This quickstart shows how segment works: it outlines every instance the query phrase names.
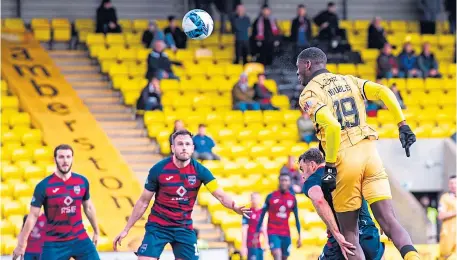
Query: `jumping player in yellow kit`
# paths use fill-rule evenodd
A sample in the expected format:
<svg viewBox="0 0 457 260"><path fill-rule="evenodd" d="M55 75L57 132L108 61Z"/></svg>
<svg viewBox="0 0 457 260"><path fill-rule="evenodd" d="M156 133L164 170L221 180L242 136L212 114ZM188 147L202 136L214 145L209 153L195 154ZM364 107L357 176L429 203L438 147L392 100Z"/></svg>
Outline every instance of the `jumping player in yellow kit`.
<svg viewBox="0 0 457 260"><path fill-rule="evenodd" d="M325 172L322 177L322 187L332 192L333 201L340 228L347 241L356 246L355 256L349 255L349 259L365 259L362 249L359 244L358 221L359 211L362 204L362 196L368 201L375 217L386 234L393 242L405 260L421 259L413 245L410 236L397 220L393 210L391 193L387 175L384 169L379 155L376 149L375 141L378 137L376 131L367 124L366 119L365 100L381 100L392 113L398 125L401 143L409 158L409 148L416 141L416 137L407 124L396 97L387 87L349 75L340 75L331 73L326 69L327 57L323 51L314 47L310 47L301 52L297 59L297 72L298 78L304 89L300 96L299 103L302 109L309 113L315 125L317 137L320 141L320 149L325 155L326 161Z"/></svg>

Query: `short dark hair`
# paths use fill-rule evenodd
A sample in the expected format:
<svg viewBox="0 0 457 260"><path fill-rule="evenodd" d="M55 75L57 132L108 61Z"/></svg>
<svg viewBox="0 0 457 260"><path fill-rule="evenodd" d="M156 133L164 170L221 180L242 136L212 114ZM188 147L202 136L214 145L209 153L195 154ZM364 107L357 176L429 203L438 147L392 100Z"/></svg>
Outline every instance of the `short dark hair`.
<svg viewBox="0 0 457 260"><path fill-rule="evenodd" d="M453 175L449 177L450 180L455 179L456 179L456 175Z"/></svg>
<svg viewBox="0 0 457 260"><path fill-rule="evenodd" d="M168 21L171 21L175 19L175 16L173 15L171 15L167 17Z"/></svg>
<svg viewBox="0 0 457 260"><path fill-rule="evenodd" d="M266 77L265 73L261 73L257 74L257 77L264 76Z"/></svg>
<svg viewBox="0 0 457 260"><path fill-rule="evenodd" d="M291 176L288 174L286 173L282 173L280 174L278 179L280 179L282 177L289 177L287 178L291 179Z"/></svg>
<svg viewBox="0 0 457 260"><path fill-rule="evenodd" d="M321 151L317 148L310 148L309 150L302 154L299 158L298 162L302 162L301 161L305 162L309 161L313 161L318 164L321 164L325 162L324 156L322 155Z"/></svg>
<svg viewBox="0 0 457 260"><path fill-rule="evenodd" d="M331 7L335 6L335 3L333 2L328 2L327 7Z"/></svg>
<svg viewBox="0 0 457 260"><path fill-rule="evenodd" d="M298 9L305 8L305 5L303 4L299 4L297 7Z"/></svg>
<svg viewBox="0 0 457 260"><path fill-rule="evenodd" d="M187 130L179 130L175 132L172 135L172 144L174 144L174 141L176 137L181 136L187 135L191 137L191 138L193 137L192 133Z"/></svg>
<svg viewBox="0 0 457 260"><path fill-rule="evenodd" d="M269 9L270 8L268 4L264 4L262 7L262 10L268 8Z"/></svg>
<svg viewBox="0 0 457 260"><path fill-rule="evenodd" d="M198 128L205 127L207 126L204 124L199 124Z"/></svg>
<svg viewBox="0 0 457 260"><path fill-rule="evenodd" d="M320 49L316 47L309 47L311 48L307 48L301 52L298 56L298 60L300 61L304 61L308 60L312 62L314 64L321 64L325 65L327 62L327 58L325 53Z"/></svg>
<svg viewBox="0 0 457 260"><path fill-rule="evenodd" d="M57 154L58 151L61 150L69 150L73 153L71 154L74 155L74 151L72 147L70 145L66 144L61 144L57 146L56 146L54 150L54 158L56 158Z"/></svg>

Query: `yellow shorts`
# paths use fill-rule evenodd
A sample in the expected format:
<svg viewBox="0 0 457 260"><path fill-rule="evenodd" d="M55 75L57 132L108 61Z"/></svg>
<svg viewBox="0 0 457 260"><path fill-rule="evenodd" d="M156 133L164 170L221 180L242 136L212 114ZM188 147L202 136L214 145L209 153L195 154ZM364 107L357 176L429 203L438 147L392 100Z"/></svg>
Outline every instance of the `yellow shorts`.
<svg viewBox="0 0 457 260"><path fill-rule="evenodd" d="M388 177L385 171L379 155L377 151L375 141L366 139L353 146L346 148L339 152L336 164L337 170L337 183L335 191L332 194L335 212L345 212L357 210L361 207L362 201L362 196L369 204L380 200L392 198Z"/></svg>

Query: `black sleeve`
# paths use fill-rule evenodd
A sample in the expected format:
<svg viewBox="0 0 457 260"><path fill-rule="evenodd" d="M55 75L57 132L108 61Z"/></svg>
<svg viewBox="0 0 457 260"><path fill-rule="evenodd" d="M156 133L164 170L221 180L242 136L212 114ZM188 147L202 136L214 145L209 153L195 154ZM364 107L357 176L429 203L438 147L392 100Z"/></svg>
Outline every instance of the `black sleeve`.
<svg viewBox="0 0 457 260"><path fill-rule="evenodd" d="M151 38L149 34L150 34L150 32L146 30L146 32L145 30L142 36L142 42L146 49L147 48L148 48L152 39Z"/></svg>
<svg viewBox="0 0 457 260"><path fill-rule="evenodd" d="M257 31L257 27L258 19L260 18L257 18L252 25L252 30L251 34L254 39L255 37L256 36L258 32Z"/></svg>
<svg viewBox="0 0 457 260"><path fill-rule="evenodd" d="M324 13L322 12L320 13L314 17L314 23L319 26L324 23L323 18L324 20Z"/></svg>
<svg viewBox="0 0 457 260"><path fill-rule="evenodd" d="M112 19L114 20L111 20L117 24L118 22L117 12L115 8L113 6L112 11Z"/></svg>
<svg viewBox="0 0 457 260"><path fill-rule="evenodd" d="M292 20L292 22L290 34L290 39L292 42L296 42L297 41L298 25L298 19L296 18Z"/></svg>
<svg viewBox="0 0 457 260"><path fill-rule="evenodd" d="M307 35L308 41L311 41L312 37L312 23L310 19L306 18L305 18L308 24L308 28Z"/></svg>

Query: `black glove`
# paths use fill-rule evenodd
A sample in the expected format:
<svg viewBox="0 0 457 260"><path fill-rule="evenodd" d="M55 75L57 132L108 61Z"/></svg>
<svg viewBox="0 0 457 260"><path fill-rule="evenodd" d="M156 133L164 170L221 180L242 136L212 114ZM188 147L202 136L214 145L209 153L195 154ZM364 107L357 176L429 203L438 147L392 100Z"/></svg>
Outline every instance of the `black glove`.
<svg viewBox="0 0 457 260"><path fill-rule="evenodd" d="M408 157L410 157L410 153L409 149L411 145L415 142L416 142L416 137L408 125L403 125L399 127L399 138L403 148L405 149L406 155Z"/></svg>
<svg viewBox="0 0 457 260"><path fill-rule="evenodd" d="M331 167L326 165L324 175L323 175L321 180L322 182L322 189L327 192L332 192L336 187L336 177L337 171L336 167Z"/></svg>

